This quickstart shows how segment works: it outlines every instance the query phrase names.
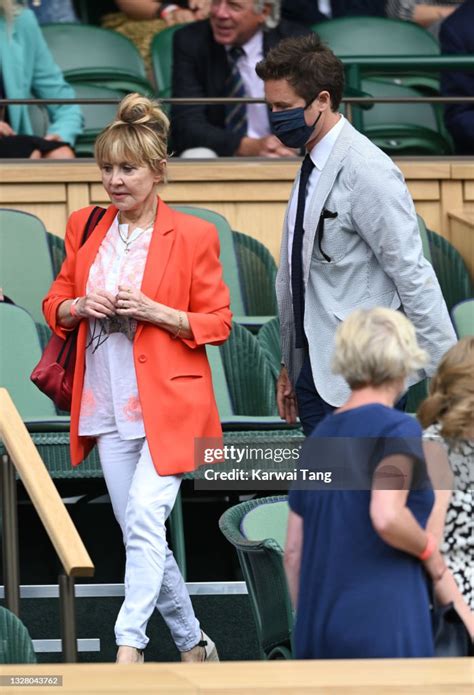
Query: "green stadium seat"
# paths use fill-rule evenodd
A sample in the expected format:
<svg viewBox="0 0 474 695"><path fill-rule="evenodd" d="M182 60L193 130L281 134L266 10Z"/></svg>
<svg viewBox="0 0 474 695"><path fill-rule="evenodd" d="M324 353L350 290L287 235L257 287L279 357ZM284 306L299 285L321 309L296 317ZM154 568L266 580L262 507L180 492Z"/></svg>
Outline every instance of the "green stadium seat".
<svg viewBox="0 0 474 695"><path fill-rule="evenodd" d="M414 23L379 17L344 17L313 25L312 29L333 51L339 58L357 56L440 56L440 46L431 33ZM395 75L378 70L364 72L365 76L372 75L384 75L384 78L398 84L435 94L439 94L439 78L431 72L407 71Z"/></svg>
<svg viewBox="0 0 474 695"><path fill-rule="evenodd" d="M271 320L272 316L250 315L247 311L244 300L244 293L239 275L238 260L234 243L234 236L231 228L225 217L209 209L191 206L179 205L171 206L181 212L199 217L214 224L218 230L221 249L220 258L223 268L224 279L230 290L231 302L231 308L234 315L234 321L241 323L247 327L257 331L266 321Z"/></svg>
<svg viewBox="0 0 474 695"><path fill-rule="evenodd" d="M64 239L51 232L47 232L47 239L53 270L53 276L56 277L60 270L65 257L65 248Z"/></svg>
<svg viewBox="0 0 474 695"><path fill-rule="evenodd" d="M241 415L262 416L277 416L275 393L275 381L256 337L242 325L234 322L230 337L219 349L222 359L233 408L233 414ZM208 349L212 349L211 345Z"/></svg>
<svg viewBox="0 0 474 695"><path fill-rule="evenodd" d="M237 258L238 271L245 309L247 314L254 316L276 315L277 311L275 284L277 269L276 263L272 255L265 245L256 239L246 234L234 230L233 234L234 246Z"/></svg>
<svg viewBox="0 0 474 695"><path fill-rule="evenodd" d="M132 41L118 33L104 28L75 23L59 23L42 25L43 34L55 60L63 72L65 79L70 83L89 83L115 89L125 94L135 91L153 97L154 91L146 76L146 72L142 57Z"/></svg>
<svg viewBox="0 0 474 695"><path fill-rule="evenodd" d="M466 337L474 336L474 298L472 299L468 299L458 304L453 308L451 313L454 326L457 334L460 339Z"/></svg>
<svg viewBox="0 0 474 695"><path fill-rule="evenodd" d="M455 247L446 239L442 236L428 229L427 234L430 246L433 266L441 288L448 310L450 313L455 305L466 300L474 297L474 285L471 279L465 263L462 257Z"/></svg>
<svg viewBox="0 0 474 695"><path fill-rule="evenodd" d="M452 154L453 150L451 140L444 127L441 113L435 105L424 103L413 104L393 103L380 104L374 104L374 108L361 114L361 131L379 147L391 156L415 156L430 155L443 156ZM415 97L420 96L414 89L387 82L366 78L362 80L362 89L374 97L387 97L392 98Z"/></svg>
<svg viewBox="0 0 474 695"><path fill-rule="evenodd" d="M417 218L419 231L422 243L424 257L432 264L432 257L431 250L428 237L427 229L424 221L422 217L417 214Z"/></svg>
<svg viewBox="0 0 474 695"><path fill-rule="evenodd" d="M102 86L78 83L73 85L77 98L98 99L116 99L117 104L108 104L92 105L82 104L81 107L84 119L84 125L83 132L79 135L74 148L77 156L84 156L93 157L95 140L104 127L113 121L116 116L118 104L123 97L123 93L119 90L115 90Z"/></svg>
<svg viewBox="0 0 474 695"><path fill-rule="evenodd" d="M293 626L293 615L283 563L283 546L288 514L287 497L268 497L244 502L228 509L219 519L219 529L236 550L248 591L263 659L292 659L291 637Z"/></svg>
<svg viewBox="0 0 474 695"><path fill-rule="evenodd" d="M13 613L5 607L0 606L0 638L1 642L0 657L0 664L36 664L37 661L32 641L27 629L20 619Z"/></svg>
<svg viewBox="0 0 474 695"><path fill-rule="evenodd" d="M41 357L42 351L40 342L33 319L25 309L8 303L0 302L0 351L1 355L0 366L0 386L7 388L23 420L41 418L48 420L56 418L56 410L52 401L40 391L29 379L29 375Z"/></svg>
<svg viewBox="0 0 474 695"><path fill-rule="evenodd" d="M257 335L257 339L270 367L275 379L278 377L280 371L281 363L280 329L279 317L275 316L272 320L268 322L262 327Z"/></svg>
<svg viewBox="0 0 474 695"><path fill-rule="evenodd" d="M153 73L158 92L159 98L170 98L172 95L172 75L173 53L173 40L174 32L186 25L180 24L165 28L155 35L152 41L151 50Z"/></svg>
<svg viewBox="0 0 474 695"><path fill-rule="evenodd" d="M41 306L42 299L47 293L53 280L53 272L46 231L40 219L28 213L10 209L0 209L0 282L4 293L16 304L27 310L36 322L45 323Z"/></svg>

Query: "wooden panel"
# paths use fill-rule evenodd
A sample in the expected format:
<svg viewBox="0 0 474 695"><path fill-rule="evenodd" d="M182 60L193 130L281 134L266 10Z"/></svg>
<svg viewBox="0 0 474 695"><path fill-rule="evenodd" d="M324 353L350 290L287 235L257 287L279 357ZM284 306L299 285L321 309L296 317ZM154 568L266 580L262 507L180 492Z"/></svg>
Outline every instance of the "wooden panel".
<svg viewBox="0 0 474 695"><path fill-rule="evenodd" d="M39 202L51 201L58 202L62 202L66 201L66 185L49 183L47 184L31 184L25 183L21 185L9 183L2 183L0 190L0 203L5 204Z"/></svg>
<svg viewBox="0 0 474 695"><path fill-rule="evenodd" d="M447 237L449 231L441 225L441 214L439 201L433 202L426 202L416 201L416 211L423 219L428 229L435 231L443 236Z"/></svg>
<svg viewBox="0 0 474 695"><path fill-rule="evenodd" d="M465 181L467 182L464 182L464 198L465 200L474 201L474 182L469 181Z"/></svg>
<svg viewBox="0 0 474 695"><path fill-rule="evenodd" d="M68 185L67 198L67 211L68 217L74 211L86 206L89 205L90 197L90 186L86 183L72 183Z"/></svg>
<svg viewBox="0 0 474 695"><path fill-rule="evenodd" d="M414 201L425 200L435 200L439 201L440 197L440 186L438 181L420 181L411 179L407 181L408 187Z"/></svg>
<svg viewBox="0 0 474 695"><path fill-rule="evenodd" d="M441 184L441 224L444 235L449 234L449 224L448 215L449 211L457 209L462 209L463 205L463 185L461 181L443 181Z"/></svg>
<svg viewBox="0 0 474 695"><path fill-rule="evenodd" d="M465 261L474 283L474 210L470 213L462 211L454 211L449 214L451 242L460 253Z"/></svg>
<svg viewBox="0 0 474 695"><path fill-rule="evenodd" d="M72 161L63 161L43 160L43 161L20 163L8 163L2 162L2 177L4 181L8 181L14 183L22 183L26 180L32 182L50 183L59 182L87 182L93 180L100 180L100 173L97 166L94 162L83 162L78 160Z"/></svg>
<svg viewBox="0 0 474 695"><path fill-rule="evenodd" d="M165 200L172 203L193 204L211 208L225 215L234 228L253 235L267 245L274 256L278 258L282 223L293 179L300 165L300 160L236 160L223 158L214 161L172 160L169 164L169 184L162 187L161 192ZM100 172L92 160L68 162L52 162L2 163L2 188L0 192L0 204L38 214L49 229L63 236L67 217L72 211L90 203L105 205L110 203L100 182ZM414 160L396 160L406 178L408 187L414 199L417 212L423 216L429 228L449 238L448 213L452 210L472 211L474 207L474 162L464 159L448 159L418 158Z"/></svg>
<svg viewBox="0 0 474 695"><path fill-rule="evenodd" d="M293 180L301 163L300 159L279 160L261 159L248 160L244 159L221 158L215 160L199 162L195 160L173 160L168 164L169 182L194 180L199 181L246 181L253 180L284 181Z"/></svg>
<svg viewBox="0 0 474 695"><path fill-rule="evenodd" d="M451 165L449 161L438 161L430 158L424 159L421 158L415 161L400 160L394 159L395 163L400 169L406 179L447 179L451 177Z"/></svg>
<svg viewBox="0 0 474 695"><path fill-rule="evenodd" d="M170 201L188 202L209 200L216 201L236 201L240 202L253 201L287 201L291 190L291 182L237 182L209 182L204 185L199 182L187 182L182 184L172 183L166 187L166 198Z"/></svg>
<svg viewBox="0 0 474 695"><path fill-rule="evenodd" d="M467 159L457 162L452 162L451 167L451 178L456 179L474 179L474 160L465 158Z"/></svg>

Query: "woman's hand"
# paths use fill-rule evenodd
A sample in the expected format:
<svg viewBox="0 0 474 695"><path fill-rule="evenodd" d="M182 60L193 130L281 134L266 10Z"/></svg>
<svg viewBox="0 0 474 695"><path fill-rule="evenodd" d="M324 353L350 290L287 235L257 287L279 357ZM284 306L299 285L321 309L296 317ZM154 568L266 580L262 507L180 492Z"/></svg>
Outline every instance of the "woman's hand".
<svg viewBox="0 0 474 695"><path fill-rule="evenodd" d="M74 305L74 313L71 313L71 306L75 300L69 299L62 302L57 309L57 320L59 325L64 328L69 329L75 328L82 318L97 318L102 319L115 314L115 296L105 290L98 290L98 291L79 298Z"/></svg>
<svg viewBox="0 0 474 695"><path fill-rule="evenodd" d="M114 299L114 305L116 313L122 316L127 316L142 321L156 322L157 316L156 310L159 305L144 294L139 290L120 285L119 290Z"/></svg>
<svg viewBox="0 0 474 695"><path fill-rule="evenodd" d="M70 159L75 158L75 154L73 150L68 145L64 145L49 152L44 153L42 156L43 159ZM63 139L57 134L49 134L44 137L45 140L59 142Z"/></svg>
<svg viewBox="0 0 474 695"><path fill-rule="evenodd" d="M458 614L464 623L472 638L474 638L474 615L464 599L451 572L447 569L443 573L442 577L438 580L433 582L433 589L435 598L440 605L446 605L452 602Z"/></svg>
<svg viewBox="0 0 474 695"><path fill-rule="evenodd" d="M168 26L172 26L177 24L193 22L195 19L193 12L187 9L175 9L167 12L164 16L164 20Z"/></svg>
<svg viewBox="0 0 474 695"><path fill-rule="evenodd" d="M11 136L16 134L15 132L7 122L0 120L0 137L3 136Z"/></svg>
<svg viewBox="0 0 474 695"><path fill-rule="evenodd" d="M292 424L296 423L298 413L296 397L295 393L291 384L289 376L286 368L282 367L277 381L276 392L277 405L279 414L280 417L288 423Z"/></svg>
<svg viewBox="0 0 474 695"><path fill-rule="evenodd" d="M139 290L121 285L115 299L116 314L124 316L128 316L140 321L146 321L166 330L175 338L192 339L193 334L187 314L185 311L175 309L154 301L145 295Z"/></svg>
<svg viewBox="0 0 474 695"><path fill-rule="evenodd" d="M78 318L97 318L101 319L112 316L116 313L115 306L115 298L113 294L105 290L97 290L97 291L80 298L75 307Z"/></svg>
<svg viewBox="0 0 474 695"><path fill-rule="evenodd" d="M209 16L210 12L210 0L189 0L189 8L193 11L195 20L200 20L205 19Z"/></svg>

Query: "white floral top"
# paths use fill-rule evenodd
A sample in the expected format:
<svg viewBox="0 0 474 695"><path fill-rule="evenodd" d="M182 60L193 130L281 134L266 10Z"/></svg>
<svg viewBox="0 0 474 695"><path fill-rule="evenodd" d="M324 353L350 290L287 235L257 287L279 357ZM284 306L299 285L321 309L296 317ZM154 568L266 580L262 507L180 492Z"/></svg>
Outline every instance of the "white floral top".
<svg viewBox="0 0 474 695"><path fill-rule="evenodd" d="M104 328L108 322L89 319L89 339L86 355L85 375L79 423L79 436L95 436L117 430L121 438L126 440L145 437L144 427L133 358L133 321L130 340L123 332L105 333ZM122 239L128 239L128 225L119 225L116 217L102 242L90 271L86 289L87 294L102 288L116 295L120 284L137 289L141 287L153 226L145 230L136 227L128 241L128 252Z"/></svg>
<svg viewBox="0 0 474 695"><path fill-rule="evenodd" d="M447 450L450 465L453 471L455 483L446 517L443 543L440 549L459 587L471 609L474 610L474 491L473 486L474 464L474 440L463 440L455 442L444 439L440 433L440 426L436 424L429 427L423 434L424 438L443 442Z"/></svg>

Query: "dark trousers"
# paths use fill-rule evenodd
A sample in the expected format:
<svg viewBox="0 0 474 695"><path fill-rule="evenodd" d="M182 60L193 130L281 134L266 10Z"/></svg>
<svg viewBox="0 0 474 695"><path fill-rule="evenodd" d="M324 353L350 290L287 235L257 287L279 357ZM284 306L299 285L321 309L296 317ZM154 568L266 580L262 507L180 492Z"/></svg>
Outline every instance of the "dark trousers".
<svg viewBox="0 0 474 695"><path fill-rule="evenodd" d="M318 392L314 383L309 355L307 353L302 368L295 385L295 390L300 420L302 425L305 436L309 436L321 420L327 415L333 412L336 408L322 399ZM407 399L406 394L393 407L404 412Z"/></svg>

